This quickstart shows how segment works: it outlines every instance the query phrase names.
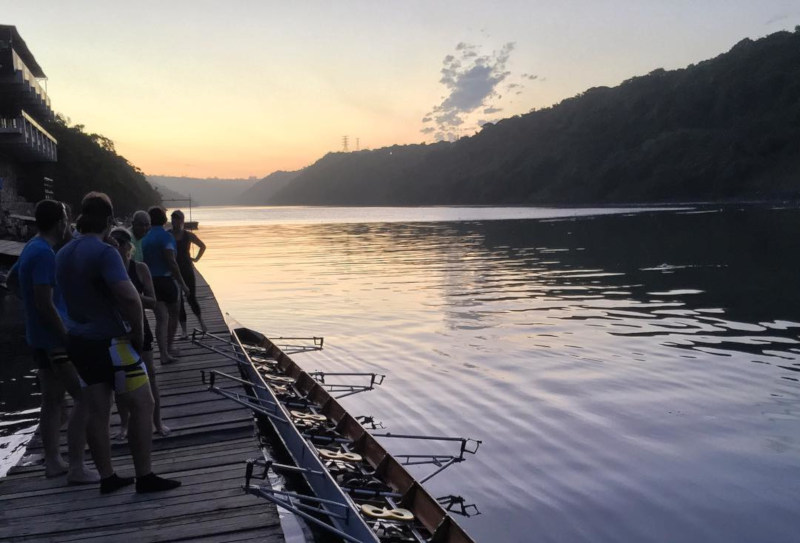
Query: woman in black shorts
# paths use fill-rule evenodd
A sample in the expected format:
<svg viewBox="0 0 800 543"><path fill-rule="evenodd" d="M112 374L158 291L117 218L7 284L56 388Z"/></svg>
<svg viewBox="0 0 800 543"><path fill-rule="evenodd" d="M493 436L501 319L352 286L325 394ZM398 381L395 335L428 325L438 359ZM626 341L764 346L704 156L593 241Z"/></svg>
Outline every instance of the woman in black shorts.
<svg viewBox="0 0 800 543"><path fill-rule="evenodd" d="M172 234L176 241L176 259L181 275L189 290L186 300L197 318L201 329L205 332L207 328L202 318L201 309L196 298L196 286L193 262L199 261L206 249L206 245L192 232L185 230L185 217L182 211L176 210L171 213ZM187 315L184 302L184 296L181 291L179 321L182 332L182 338L187 338ZM191 244L196 244L199 249L197 255L192 259L191 254Z"/></svg>
<svg viewBox="0 0 800 543"><path fill-rule="evenodd" d="M117 247L132 283L140 294L143 308L148 309L154 309L156 300L153 282L147 265L133 260L132 255L134 248L131 235L128 231L122 228L116 228L110 234L111 241L116 242ZM153 358L153 336L146 314L143 319L144 329L144 339L141 357L145 363L154 400L153 421L156 433L165 436L171 431L162 422L160 410L160 399ZM127 434L128 412L118 404L121 423L120 438L125 438Z"/></svg>

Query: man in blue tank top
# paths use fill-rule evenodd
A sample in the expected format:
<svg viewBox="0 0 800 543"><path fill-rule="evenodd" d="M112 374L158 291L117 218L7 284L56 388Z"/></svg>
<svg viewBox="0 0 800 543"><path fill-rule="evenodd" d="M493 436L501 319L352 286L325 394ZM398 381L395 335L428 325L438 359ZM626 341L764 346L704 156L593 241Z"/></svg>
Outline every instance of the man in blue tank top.
<svg viewBox="0 0 800 543"><path fill-rule="evenodd" d="M66 238L68 224L64 204L53 200L41 200L35 208L35 219L39 234L27 243L11 273L9 283L18 285L25 309L26 340L33 350L33 357L39 368L38 377L41 390L41 406L39 430L44 450L45 475L52 478L66 472L68 482L75 484L97 483L99 474L83 465L88 417L87 406L82 397L81 383L75 368L66 354L66 329L63 321L66 311L55 281L55 254L52 249ZM62 406L65 390L73 397L74 405L70 415L67 436L69 464L64 464L59 449L60 430L62 418Z"/></svg>
<svg viewBox="0 0 800 543"><path fill-rule="evenodd" d="M175 362L177 353L173 349L173 343L178 324L179 314L179 288L188 294L189 290L181 275L176 258L176 246L175 239L164 227L167 221L167 215L163 208L156 206L148 210L152 227L142 241L142 249L145 263L149 267L152 277L157 301L155 310L156 320L156 338L158 343L161 365Z"/></svg>

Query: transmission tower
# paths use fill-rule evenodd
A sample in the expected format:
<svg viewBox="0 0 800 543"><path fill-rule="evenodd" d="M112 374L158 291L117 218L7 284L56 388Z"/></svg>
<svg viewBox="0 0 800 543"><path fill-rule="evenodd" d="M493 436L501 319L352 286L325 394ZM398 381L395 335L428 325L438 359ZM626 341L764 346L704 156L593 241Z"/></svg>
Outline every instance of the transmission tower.
<svg viewBox="0 0 800 543"><path fill-rule="evenodd" d="M347 152L349 151L348 144L348 136L346 135L342 137L342 142L343 152Z"/></svg>

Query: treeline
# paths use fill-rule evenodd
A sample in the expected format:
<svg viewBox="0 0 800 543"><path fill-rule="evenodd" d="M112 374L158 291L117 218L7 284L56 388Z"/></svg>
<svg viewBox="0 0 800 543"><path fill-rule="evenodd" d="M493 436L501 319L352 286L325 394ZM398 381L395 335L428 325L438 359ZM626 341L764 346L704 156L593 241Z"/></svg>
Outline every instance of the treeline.
<svg viewBox="0 0 800 543"><path fill-rule="evenodd" d="M135 210L161 203L160 194L147 182L143 173L122 156L118 155L111 140L98 134L87 134L81 125L68 126L68 121L61 116L57 116L55 121L47 124L46 128L58 141L58 161L54 166L53 176L55 198L69 203L77 215L83 195L92 190L105 192L110 196L114 204L116 215L121 217L132 214Z"/></svg>
<svg viewBox="0 0 800 543"><path fill-rule="evenodd" d="M402 146L350 153L332 153L300 172L287 186L270 195L264 204L359 205L479 204L587 204L712 200L795 199L800 197L800 45L800 32L780 32L756 41L746 39L718 57L675 71L658 70L629 80L614 88L596 87L551 107L484 126L479 134L453 143Z"/></svg>

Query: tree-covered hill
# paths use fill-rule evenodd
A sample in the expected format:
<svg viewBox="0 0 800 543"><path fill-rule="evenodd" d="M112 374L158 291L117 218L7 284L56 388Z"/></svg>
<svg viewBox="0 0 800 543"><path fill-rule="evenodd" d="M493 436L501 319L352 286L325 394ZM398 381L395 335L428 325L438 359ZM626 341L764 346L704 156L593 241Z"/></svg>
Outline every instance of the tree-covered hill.
<svg viewBox="0 0 800 543"><path fill-rule="evenodd" d="M300 172L296 172L276 171L260 180L236 197L236 203L240 205L257 205L257 203L269 201L272 196L286 186L297 177Z"/></svg>
<svg viewBox="0 0 800 543"><path fill-rule="evenodd" d="M116 153L113 142L104 136L84 133L82 125L69 126L67 121L62 117L57 117L55 121L48 124L46 128L58 141L58 161L54 166L54 188L55 198L69 203L77 215L82 197L89 191L101 191L107 193L111 198L115 208L115 214L120 217L132 214L136 210L160 203L161 198L158 192L147 182L143 173L124 158Z"/></svg>
<svg viewBox="0 0 800 543"><path fill-rule="evenodd" d="M673 72L658 69L645 76L633 78L614 88L596 87L552 107L484 126L479 134L453 143L401 146L368 151L329 154L302 171L289 185L262 203L337 205L497 204L572 204L797 198L800 191L800 31L776 33L756 41L746 39L718 57Z"/></svg>

